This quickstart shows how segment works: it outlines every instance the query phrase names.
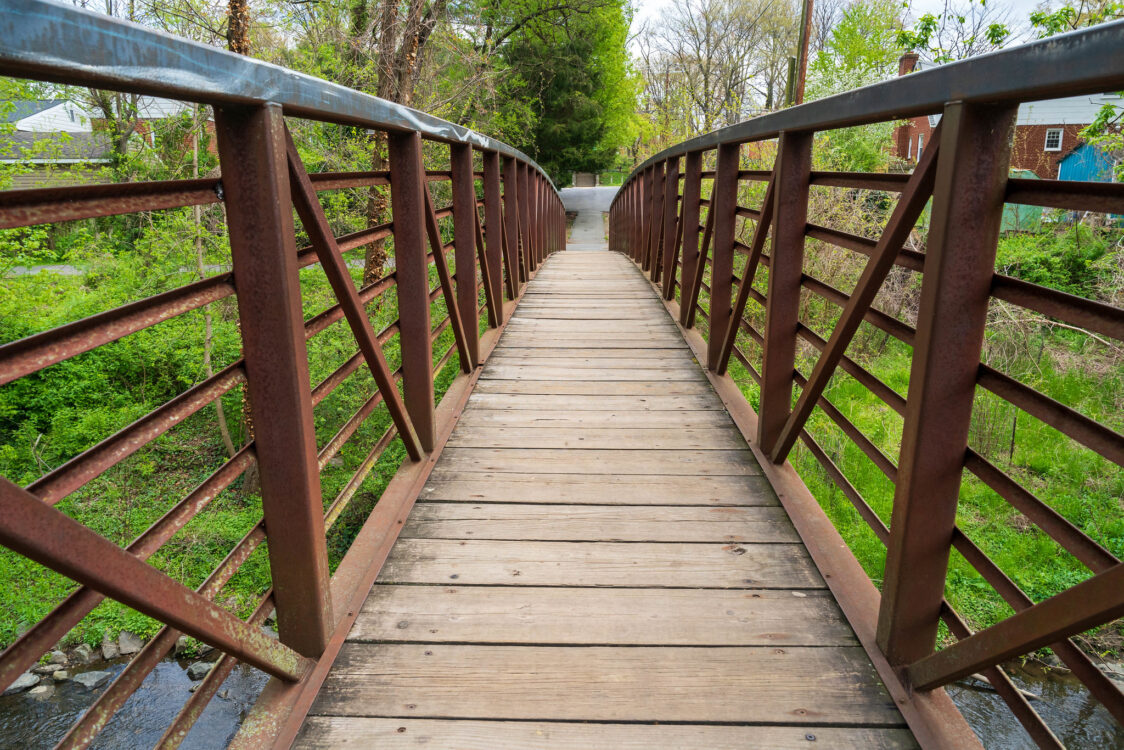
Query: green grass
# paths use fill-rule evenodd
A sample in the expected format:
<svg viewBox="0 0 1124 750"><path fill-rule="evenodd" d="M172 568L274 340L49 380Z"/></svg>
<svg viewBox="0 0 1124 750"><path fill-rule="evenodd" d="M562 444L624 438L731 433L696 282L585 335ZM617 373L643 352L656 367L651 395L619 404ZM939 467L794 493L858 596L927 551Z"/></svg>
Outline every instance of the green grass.
<svg viewBox="0 0 1124 750"><path fill-rule="evenodd" d="M971 446L1116 556L1124 556L1124 474L1115 465L1038 420L1005 404L994 424L980 425L978 415L992 411L998 399L979 389ZM961 487L957 521L959 528L1036 602L1089 578L1090 571L974 476L966 472ZM1044 329L1037 332L1044 355L1038 364L1015 374L1026 384L1117 431L1124 427L1118 400L1124 386L1124 372L1119 368L1098 368L1088 338ZM886 549L808 449L800 442L790 456L794 466L872 580L881 586ZM808 431L888 526L895 487L888 477L817 407L809 421ZM848 374L836 373L824 395L885 454L897 463L903 419ZM960 555L954 551L948 572L947 598L976 630L1011 616L1012 610ZM903 396L907 393L911 362L910 348L891 339L883 350L853 342L848 354ZM1085 638L1087 647L1098 652L1118 652L1124 632L1116 622ZM729 371L756 410L761 394L744 367L734 362ZM744 336L739 343L757 368L761 353ZM865 343L880 337L870 329L859 332ZM812 359L807 359L799 369L808 375ZM1014 454L1009 451L1014 426Z"/></svg>
<svg viewBox="0 0 1124 750"><path fill-rule="evenodd" d="M24 486L201 380L203 312L193 311L28 376L0 389L0 474ZM207 406L56 505L61 512L117 544L126 545L226 461L214 407ZM189 273L148 268L140 272L129 258L101 258L87 275L73 277L49 275L0 279L0 341L11 341L191 280ZM199 586L229 551L263 517L260 496L244 492L241 478L212 501L150 559L150 564L192 588ZM9 550L0 548L0 648L9 644L77 587L72 581ZM406 455L401 440L394 438L328 535L329 563L334 570ZM326 509L392 422L384 405L379 405L321 473L322 500ZM323 446L377 389L366 367L361 367L314 409L317 445ZM117 602L105 601L64 638L68 645L83 641L94 645L124 629L149 638L161 624ZM270 584L267 544L260 546L223 589L217 600L230 611L246 617ZM318 383L354 353L357 347L345 321L337 322L308 342L310 385ZM214 361L216 371L239 356L241 346L233 298L212 304L215 334ZM322 271L315 265L301 271L302 301L306 319L336 302ZM394 289L368 308L373 328L380 330L397 316ZM236 446L241 444L242 387L222 398ZM456 353L434 379L438 402L459 370ZM434 364L454 341L450 326L434 342ZM392 370L401 361L397 335L383 348ZM445 316L444 300L440 298L430 308L434 329ZM438 281L431 268L431 288Z"/></svg>

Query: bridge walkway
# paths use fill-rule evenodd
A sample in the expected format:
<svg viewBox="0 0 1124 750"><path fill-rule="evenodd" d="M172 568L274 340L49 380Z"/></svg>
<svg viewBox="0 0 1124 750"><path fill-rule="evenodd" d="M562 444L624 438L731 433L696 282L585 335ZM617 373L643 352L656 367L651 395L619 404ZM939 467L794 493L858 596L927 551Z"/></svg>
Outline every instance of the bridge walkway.
<svg viewBox="0 0 1124 750"><path fill-rule="evenodd" d="M617 253L554 253L531 282L375 585L299 735L296 747L802 748L821 747L914 748L912 737L742 438L654 291L630 261Z"/></svg>

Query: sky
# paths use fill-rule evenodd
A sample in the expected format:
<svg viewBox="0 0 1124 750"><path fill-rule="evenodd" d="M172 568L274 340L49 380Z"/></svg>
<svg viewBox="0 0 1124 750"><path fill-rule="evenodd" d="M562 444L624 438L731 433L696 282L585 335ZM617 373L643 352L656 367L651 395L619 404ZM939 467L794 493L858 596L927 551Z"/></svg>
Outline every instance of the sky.
<svg viewBox="0 0 1124 750"><path fill-rule="evenodd" d="M663 9L670 5L673 0L632 0L633 5L636 9L636 13L633 23L634 34L641 23L647 19L657 21ZM995 5L999 5L1010 9L1013 19L1017 22L1025 24L1030 13L1042 4L1042 0L989 0ZM910 10L910 18L914 19L926 13L940 13L944 7L944 0L912 0Z"/></svg>

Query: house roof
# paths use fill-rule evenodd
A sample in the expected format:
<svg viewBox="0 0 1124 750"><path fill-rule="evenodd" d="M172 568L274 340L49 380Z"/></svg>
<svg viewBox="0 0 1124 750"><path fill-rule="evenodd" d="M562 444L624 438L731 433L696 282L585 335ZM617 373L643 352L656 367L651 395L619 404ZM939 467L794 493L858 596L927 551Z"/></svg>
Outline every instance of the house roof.
<svg viewBox="0 0 1124 750"><path fill-rule="evenodd" d="M0 103L0 122L13 123L57 106L64 104L68 100L60 99L46 99L44 100L10 100Z"/></svg>
<svg viewBox="0 0 1124 750"><path fill-rule="evenodd" d="M111 150L110 141L104 134L85 132L61 134L38 132L17 132L0 136L0 163L21 163L58 164L86 162L103 162L108 160Z"/></svg>

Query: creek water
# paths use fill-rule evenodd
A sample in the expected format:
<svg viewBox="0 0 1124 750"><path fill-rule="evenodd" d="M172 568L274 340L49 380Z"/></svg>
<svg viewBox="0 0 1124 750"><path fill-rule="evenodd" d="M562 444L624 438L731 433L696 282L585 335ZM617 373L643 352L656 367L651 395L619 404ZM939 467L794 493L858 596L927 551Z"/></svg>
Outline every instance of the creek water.
<svg viewBox="0 0 1124 750"><path fill-rule="evenodd" d="M98 736L92 746L101 750L127 750L153 747L179 711L188 697L192 682L186 672L188 661L165 660L161 662ZM43 699L32 698L26 693L0 697L0 748L17 748L24 750L51 748L63 737L71 724L106 688L110 682L94 690L88 690L72 681L57 684L53 696ZM237 665L180 747L193 750L213 750L227 745L269 678L264 673L244 665ZM115 678L125 666L126 660L100 665L95 669L110 672Z"/></svg>
<svg viewBox="0 0 1124 750"><path fill-rule="evenodd" d="M1018 687L1039 697L1030 704L1039 713L1065 746L1070 750L1124 750L1124 728L1114 720L1107 710L1091 697L1081 683L1067 673L1028 663L1024 665L1011 664L1004 667ZM993 689L981 687L972 680L947 687L948 693L982 741L987 750L1023 750L1036 747Z"/></svg>

